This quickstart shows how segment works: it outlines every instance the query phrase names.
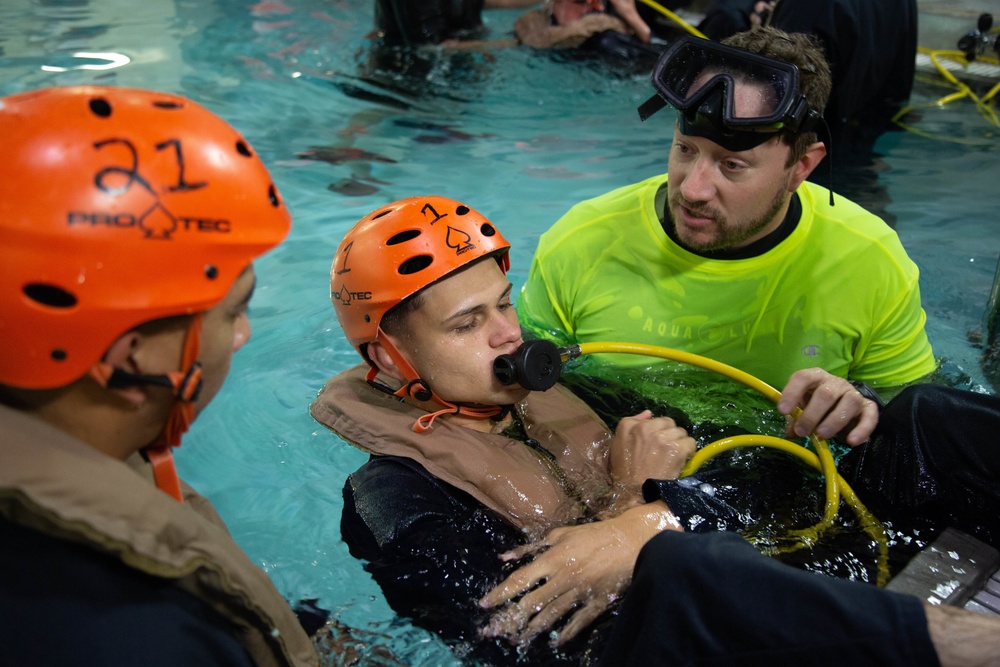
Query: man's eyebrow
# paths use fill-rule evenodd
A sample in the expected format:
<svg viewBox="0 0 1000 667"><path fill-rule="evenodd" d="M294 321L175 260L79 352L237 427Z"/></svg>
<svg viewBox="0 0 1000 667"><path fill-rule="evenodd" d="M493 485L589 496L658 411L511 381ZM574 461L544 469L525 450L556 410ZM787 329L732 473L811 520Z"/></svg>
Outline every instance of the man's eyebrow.
<svg viewBox="0 0 1000 667"><path fill-rule="evenodd" d="M483 311L487 306L482 304L478 304L459 311L444 319L445 324L446 323L466 315L473 314ZM498 299L502 299L508 296L512 292L513 285L508 281L507 286Z"/></svg>

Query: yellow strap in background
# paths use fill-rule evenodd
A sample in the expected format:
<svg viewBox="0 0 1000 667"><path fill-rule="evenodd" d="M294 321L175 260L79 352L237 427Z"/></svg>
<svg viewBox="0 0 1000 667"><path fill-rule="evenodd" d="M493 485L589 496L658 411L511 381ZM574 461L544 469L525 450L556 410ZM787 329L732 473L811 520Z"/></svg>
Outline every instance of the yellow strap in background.
<svg viewBox="0 0 1000 667"><path fill-rule="evenodd" d="M654 0L639 0L643 3L669 18L679 25L680 27L696 37L707 39L708 38L696 28L687 22L675 13L664 7Z"/></svg>

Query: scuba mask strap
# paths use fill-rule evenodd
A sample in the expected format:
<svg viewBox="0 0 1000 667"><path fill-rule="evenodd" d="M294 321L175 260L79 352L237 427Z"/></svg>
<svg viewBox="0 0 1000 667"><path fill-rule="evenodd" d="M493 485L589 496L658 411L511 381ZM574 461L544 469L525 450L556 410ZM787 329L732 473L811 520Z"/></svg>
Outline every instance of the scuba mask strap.
<svg viewBox="0 0 1000 667"><path fill-rule="evenodd" d="M827 162L829 185L829 203L831 207L835 205L833 192L834 188L833 143L832 132L825 118L822 115L819 119L819 123L823 128L825 136L820 135L820 139L826 143L827 149L827 153L826 158Z"/></svg>
<svg viewBox="0 0 1000 667"><path fill-rule="evenodd" d="M430 429L438 416L445 414L456 414L479 419L494 418L505 414L506 410L500 406L484 406L480 407L460 406L443 399L433 392L419 376L411 365L379 327L375 339L381 344L400 371L408 381L395 391L375 381L378 371L377 367L371 366L366 376L368 383L378 390L400 398L412 398L421 402L430 401L441 405L444 409L423 415L416 420L412 429L418 433L423 433Z"/></svg>
<svg viewBox="0 0 1000 667"><path fill-rule="evenodd" d="M188 429L194 418L194 406L202 387L202 366L197 360L200 347L201 313L194 315L185 338L180 367L187 370L170 372L163 375L137 374L113 367L105 362L98 362L89 371L90 376L102 386L108 388L117 388L146 385L164 386L172 389L175 402L164 428L153 442L145 448L144 452L153 469L156 486L178 501L182 501L180 484L170 449L180 445L181 437Z"/></svg>

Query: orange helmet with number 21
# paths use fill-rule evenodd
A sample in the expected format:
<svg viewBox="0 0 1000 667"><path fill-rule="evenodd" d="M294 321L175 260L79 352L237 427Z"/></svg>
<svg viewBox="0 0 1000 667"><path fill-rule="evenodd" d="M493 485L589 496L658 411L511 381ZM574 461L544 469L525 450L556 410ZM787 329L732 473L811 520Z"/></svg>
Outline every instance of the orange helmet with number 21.
<svg viewBox="0 0 1000 667"><path fill-rule="evenodd" d="M241 272L258 256L279 243L288 233L291 220L266 168L241 135L217 115L181 96L133 89L85 86L43 89L0 99L0 334L0 383L23 388L47 388L65 385L85 375L116 338L143 322L165 317L207 311L223 299Z"/></svg>

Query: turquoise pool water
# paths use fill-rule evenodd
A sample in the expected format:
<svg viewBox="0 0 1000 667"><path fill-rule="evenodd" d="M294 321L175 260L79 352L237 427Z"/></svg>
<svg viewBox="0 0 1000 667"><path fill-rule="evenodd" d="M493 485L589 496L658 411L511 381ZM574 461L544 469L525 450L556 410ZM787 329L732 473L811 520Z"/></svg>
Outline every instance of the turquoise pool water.
<svg viewBox="0 0 1000 667"><path fill-rule="evenodd" d="M328 299L329 262L342 234L360 217L382 203L419 193L435 193L463 200L491 217L514 243L512 281L522 285L538 237L571 203L664 170L671 116L665 113L640 126L634 108L649 95L648 74L557 60L520 49L437 58L418 80L374 73L365 37L372 23L370 2L291 0L254 3L231 0L4 0L0 8L0 95L52 84L101 83L154 88L188 95L223 116L241 130L267 162L296 219L289 241L258 263L258 289L250 310L255 337L236 358L228 387L196 424L177 457L184 476L214 501L237 539L290 599L314 598L361 634L368 646L385 646L407 664L459 664L437 639L395 617L376 587L339 538L342 481L367 458L314 423L306 408L326 379L357 361L341 335ZM941 109L925 109L916 124L925 133L967 142L956 143L899 131L880 138L877 185L854 198L891 218L912 258L919 264L930 338L955 383L993 392L978 363L979 350L968 338L980 326L1000 252L996 191L1000 140L969 103L957 102ZM494 36L505 36L518 12L498 11L485 15ZM948 91L920 82L913 101L927 103Z"/></svg>

